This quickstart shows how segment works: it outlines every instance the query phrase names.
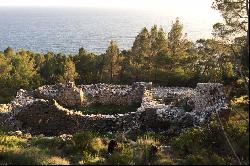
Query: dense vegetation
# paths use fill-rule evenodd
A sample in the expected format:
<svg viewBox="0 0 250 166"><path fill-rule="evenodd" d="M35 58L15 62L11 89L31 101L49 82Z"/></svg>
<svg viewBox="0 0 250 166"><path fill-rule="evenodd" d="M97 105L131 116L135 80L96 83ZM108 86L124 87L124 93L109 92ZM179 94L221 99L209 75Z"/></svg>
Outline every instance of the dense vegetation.
<svg viewBox="0 0 250 166"><path fill-rule="evenodd" d="M109 158L105 157L107 148L104 140L106 136L89 133L79 133L74 135L72 140L65 143L58 138L48 139L36 137L27 138L25 137L7 136L5 132L0 134L0 162L11 164L84 164L88 163L111 164L236 164L249 164L249 138L248 113L249 93L248 89L249 73L249 59L248 0L215 0L212 7L220 12L224 19L224 23L215 23L212 39L201 39L194 42L190 41L184 33L182 24L178 18L173 23L170 30L167 34L162 28L155 25L150 29L144 28L136 37L131 49L120 51L115 41L111 41L106 53L99 55L87 52L84 48L80 48L78 54L72 55L57 54L50 52L44 54L21 50L15 52L11 47L0 53L0 103L6 103L12 99L19 88L32 89L45 84L53 84L61 82L74 81L78 84L86 84L102 82L111 83L128 84L134 81L151 81L155 84L167 86L186 86L193 87L199 82L219 82L224 84L227 96L228 104L232 109L232 113L228 121L223 121L224 130L229 138L236 155L232 152L221 127L216 118L209 124L201 128L189 129L177 136L167 138L157 133L149 138L142 137L135 140L138 144L134 145L128 136L126 141L122 140L118 141L121 148ZM152 160L146 157L151 143L158 145L171 145L171 151L157 153Z"/></svg>

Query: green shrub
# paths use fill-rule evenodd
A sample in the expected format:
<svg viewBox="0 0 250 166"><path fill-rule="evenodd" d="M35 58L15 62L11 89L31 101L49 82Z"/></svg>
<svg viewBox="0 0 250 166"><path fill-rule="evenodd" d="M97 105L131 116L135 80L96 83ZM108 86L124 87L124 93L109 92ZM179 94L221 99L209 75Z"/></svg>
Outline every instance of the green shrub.
<svg viewBox="0 0 250 166"><path fill-rule="evenodd" d="M200 128L191 128L193 129L189 129L176 138L171 141L171 145L174 151L178 153L177 154L181 155L185 155L187 154L199 152L202 147L202 143L205 139L205 134L204 129Z"/></svg>
<svg viewBox="0 0 250 166"><path fill-rule="evenodd" d="M230 102L230 106L231 104L232 108L237 109L241 109L247 111L249 110L249 100L248 96L244 95L246 96L234 97Z"/></svg>
<svg viewBox="0 0 250 166"><path fill-rule="evenodd" d="M9 149L4 149L0 154L0 159L8 164L19 165L45 165L48 158L42 151L36 148L29 148L25 149L17 148L7 148Z"/></svg>
<svg viewBox="0 0 250 166"><path fill-rule="evenodd" d="M101 138L97 137L97 134L92 132L86 131L87 132L78 133L74 135L73 134L73 139L72 139L74 147L76 148L76 150L83 152L83 151L87 151L93 153L91 154L95 154L97 153L101 150L105 148L105 146L102 141Z"/></svg>
<svg viewBox="0 0 250 166"><path fill-rule="evenodd" d="M131 165L133 164L133 160L132 151L130 150L131 151L127 150L129 151L124 152L126 151L121 152L123 153L117 152L115 152L106 159L105 164L106 166L106 164L111 165Z"/></svg>
<svg viewBox="0 0 250 166"><path fill-rule="evenodd" d="M92 132L87 131L85 132L77 133L73 135L73 139L72 140L75 148L78 150L83 151L81 150L86 150L90 148L90 144L93 138L94 140L95 136Z"/></svg>
<svg viewBox="0 0 250 166"><path fill-rule="evenodd" d="M171 140L171 144L174 154L178 155L179 158L187 158L186 162L191 161L187 164L198 163L204 164L215 163L227 163L225 164L235 163L237 164L236 158L233 154L231 149L226 139L223 131L219 123L213 118L211 122L205 126L201 128L194 128L188 129L182 133L177 137L176 137ZM233 147L237 154L244 163L249 163L249 138L248 125L246 121L234 117L233 115L228 122L224 122L223 125L226 133Z"/></svg>
<svg viewBox="0 0 250 166"><path fill-rule="evenodd" d="M50 155L46 154L46 152L37 148L32 147L30 148L25 149L21 148L8 148L1 151L0 156L0 160L3 161L8 164L19 165L69 165L69 161L57 156L53 156L51 157Z"/></svg>
<svg viewBox="0 0 250 166"><path fill-rule="evenodd" d="M40 138L38 137L34 137L31 142L31 143L33 146L37 146L41 148L54 148L59 146L64 142L60 139L55 137L53 138L48 138L44 137Z"/></svg>
<svg viewBox="0 0 250 166"><path fill-rule="evenodd" d="M15 136L10 136L2 134L0 134L0 145L2 145L8 147L17 147L25 145L25 142L26 140L22 138Z"/></svg>
<svg viewBox="0 0 250 166"><path fill-rule="evenodd" d="M191 165L226 165L226 163L224 159L216 154L210 153L205 152L207 151L200 151L200 153L195 154L191 154L187 156L187 158L182 161L182 164Z"/></svg>
<svg viewBox="0 0 250 166"><path fill-rule="evenodd" d="M94 156L90 153L87 151L83 151L82 154L82 160L78 163L83 164L87 163L94 159Z"/></svg>
<svg viewBox="0 0 250 166"><path fill-rule="evenodd" d="M99 154L100 151L105 149L106 147L103 143L101 139L102 138L97 137L93 139L92 140L90 144L91 150L95 153Z"/></svg>
<svg viewBox="0 0 250 166"><path fill-rule="evenodd" d="M49 158L48 158L46 162L46 165L70 165L69 161L63 158L57 156L53 156Z"/></svg>
<svg viewBox="0 0 250 166"><path fill-rule="evenodd" d="M158 156L158 159L157 160L153 162L153 164L158 165L176 165L171 155L167 154L163 154L161 152Z"/></svg>

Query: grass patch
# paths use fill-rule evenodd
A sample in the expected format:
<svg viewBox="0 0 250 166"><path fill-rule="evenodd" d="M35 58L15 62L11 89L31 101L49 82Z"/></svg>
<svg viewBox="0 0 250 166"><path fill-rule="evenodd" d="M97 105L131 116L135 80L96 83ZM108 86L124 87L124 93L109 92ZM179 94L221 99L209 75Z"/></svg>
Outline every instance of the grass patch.
<svg viewBox="0 0 250 166"><path fill-rule="evenodd" d="M117 114L124 114L130 112L134 112L138 110L136 109L140 107L140 104L136 104L124 106L110 105L102 105L98 104L85 108L77 108L73 110L84 112L82 113L87 114L108 114L112 115Z"/></svg>

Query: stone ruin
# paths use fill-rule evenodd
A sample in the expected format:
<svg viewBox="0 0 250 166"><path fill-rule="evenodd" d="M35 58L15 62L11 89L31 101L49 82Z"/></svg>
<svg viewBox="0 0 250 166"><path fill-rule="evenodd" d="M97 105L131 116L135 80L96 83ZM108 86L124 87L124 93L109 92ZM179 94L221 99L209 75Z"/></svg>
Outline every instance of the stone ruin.
<svg viewBox="0 0 250 166"><path fill-rule="evenodd" d="M89 130L93 131L108 132L120 132L127 133L139 131L158 131L170 134L188 127L200 126L208 122L212 114L216 111L222 112L228 114L229 112L225 105L225 97L223 91L223 85L216 83L198 83L195 89L182 87L153 87L152 83L140 82L136 82L131 85L111 85L109 84L75 85L72 81L67 84L47 85L38 88L32 91L28 91L21 89L18 91L15 99L9 103L0 105L0 127L13 131L20 130L34 134L54 135L71 134L76 132ZM130 105L136 103L142 103L136 112L131 112L123 114L107 115L99 114L95 115L93 114L89 115L72 109L78 107L89 107L94 104L111 105Z"/></svg>

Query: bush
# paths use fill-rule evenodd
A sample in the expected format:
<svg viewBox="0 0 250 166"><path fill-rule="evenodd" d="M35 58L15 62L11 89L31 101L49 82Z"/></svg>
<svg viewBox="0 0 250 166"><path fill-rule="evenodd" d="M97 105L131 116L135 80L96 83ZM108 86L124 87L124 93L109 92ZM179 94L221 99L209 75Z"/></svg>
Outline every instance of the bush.
<svg viewBox="0 0 250 166"><path fill-rule="evenodd" d="M46 162L48 158L43 152L36 148L29 148L25 149L17 148L5 148L7 149L2 149L0 155L0 159L8 164L15 165L39 165L46 164Z"/></svg>
<svg viewBox="0 0 250 166"><path fill-rule="evenodd" d="M92 140L90 144L91 150L95 153L99 154L100 151L105 149L106 147L103 143L101 139L101 138L98 137L93 139Z"/></svg>
<svg viewBox="0 0 250 166"><path fill-rule="evenodd" d="M185 132L181 134L176 138L171 141L171 145L174 151L179 155L187 155L187 154L199 152L202 147L201 146L203 145L201 145L205 139L205 134L204 129L200 128L192 128L194 129L189 129L185 131Z"/></svg>
<svg viewBox="0 0 250 166"><path fill-rule="evenodd" d="M99 162L99 164L103 162L103 158L93 156L92 154L87 151L84 151L82 154L82 158L79 162L79 164L82 164L80 165L84 164L88 165L93 164L98 164Z"/></svg>
<svg viewBox="0 0 250 166"><path fill-rule="evenodd" d="M125 152L125 149L122 153L118 152L115 152L106 159L105 164L106 166L106 164L109 165L132 165L133 163L133 159L132 150L128 150L128 148Z"/></svg>
<svg viewBox="0 0 250 166"><path fill-rule="evenodd" d="M49 138L43 137L45 138L34 137L31 142L31 143L33 146L37 146L41 148L55 148L62 145L60 144L63 144L63 140L62 140L58 138Z"/></svg>
<svg viewBox="0 0 250 166"><path fill-rule="evenodd" d="M192 165L226 165L226 163L224 159L216 154L210 153L209 155L209 153L205 151L201 151L200 153L196 154L191 154L187 156L187 159L184 159L183 163L181 164Z"/></svg>
<svg viewBox="0 0 250 166"><path fill-rule="evenodd" d="M201 128L196 128L188 129L182 133L177 137L176 137L171 140L171 144L173 151L178 157L183 158L188 158L184 161L190 162L187 164L198 163L202 163L206 164L213 163L217 164L218 163L224 163L228 164L233 163L237 163L235 157L232 152L219 123L213 118L211 122L205 126ZM237 119L236 116L232 116L228 122L224 122L223 126L228 137L233 147L237 154L244 163L249 163L249 142L248 125L246 121Z"/></svg>
<svg viewBox="0 0 250 166"><path fill-rule="evenodd" d="M25 145L25 142L26 140L22 138L16 136L12 136L4 135L3 133L1 134L0 135L0 145L8 147L17 147Z"/></svg>
<svg viewBox="0 0 250 166"><path fill-rule="evenodd" d="M231 105L233 109L243 110L248 111L249 109L249 100L248 96L244 95L246 96L235 97L230 101L230 105Z"/></svg>
<svg viewBox="0 0 250 166"><path fill-rule="evenodd" d="M69 161L66 160L60 157L54 156L51 157L48 155L43 151L37 148L32 147L32 148L23 149L19 148L12 148L2 149L0 155L0 160L3 161L8 164L13 165L69 165Z"/></svg>
<svg viewBox="0 0 250 166"><path fill-rule="evenodd" d="M75 150L82 151L87 150L91 151L93 150L91 146L92 139L93 140L96 136L97 135L91 132L87 131L85 132L77 133L73 135L73 139L72 139L74 147L77 149Z"/></svg>
<svg viewBox="0 0 250 166"><path fill-rule="evenodd" d="M53 157L48 158L46 164L47 165L70 165L69 161L63 158L57 156L53 156Z"/></svg>

